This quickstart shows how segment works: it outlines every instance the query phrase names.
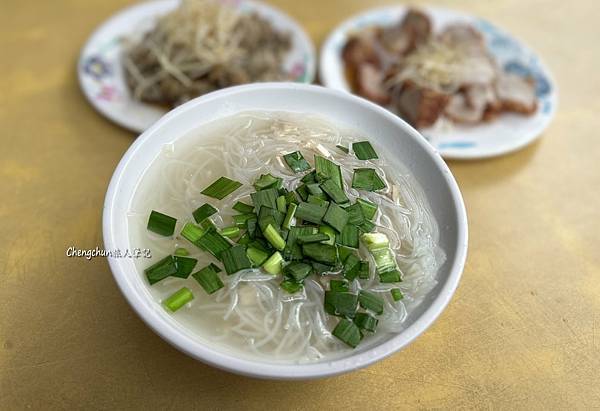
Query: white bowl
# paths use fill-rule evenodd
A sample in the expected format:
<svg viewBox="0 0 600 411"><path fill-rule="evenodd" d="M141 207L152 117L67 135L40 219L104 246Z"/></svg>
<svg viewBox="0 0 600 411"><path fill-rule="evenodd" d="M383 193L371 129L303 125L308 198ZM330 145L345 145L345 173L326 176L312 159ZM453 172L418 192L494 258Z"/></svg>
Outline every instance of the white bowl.
<svg viewBox="0 0 600 411"><path fill-rule="evenodd" d="M449 169L440 156L416 130L390 112L364 99L342 92L321 87L294 83L259 83L220 90L191 101L169 112L138 138L124 155L113 176L106 195L103 219L104 241L107 250L123 250L131 248L128 232L127 212L136 188L146 170L159 153L163 144L171 142L207 122L243 111L254 110L285 111L318 114L341 126L356 129L394 154L410 169L423 188L440 228L440 244L447 254L447 260L438 272L438 284L406 320L407 329L371 348L363 349L357 348L345 357L329 361L304 364L284 364L238 358L213 346L199 342L189 331L175 321L158 303L151 299L142 276L137 271L131 258L108 258L115 279L124 295L134 309L153 330L172 345L191 356L213 366L243 375L275 379L301 379L322 377L339 374L367 366L402 349L432 324L447 305L457 286L465 263L467 248L467 220L464 204L458 187Z"/></svg>

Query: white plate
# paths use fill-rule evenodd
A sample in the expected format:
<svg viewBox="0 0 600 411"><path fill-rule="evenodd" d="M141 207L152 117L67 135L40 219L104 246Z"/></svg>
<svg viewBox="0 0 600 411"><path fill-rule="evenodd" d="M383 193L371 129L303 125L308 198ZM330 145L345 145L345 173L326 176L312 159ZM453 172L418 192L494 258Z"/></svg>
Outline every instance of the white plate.
<svg viewBox="0 0 600 411"><path fill-rule="evenodd" d="M157 17L165 14L177 7L179 0L157 0L138 4L121 11L102 24L92 35L84 47L78 63L78 74L81 88L92 105L103 115L118 124L135 132L143 132L166 113L168 109L134 100L131 96L125 81L121 61L122 39L151 29ZM282 12L264 3L250 0L228 1L243 11L252 11L269 20L276 30L290 33L292 40L292 47L288 54L284 63L284 68L297 82L310 83L314 80L316 67L316 55L314 45L301 27L291 18Z"/></svg>
<svg viewBox="0 0 600 411"><path fill-rule="evenodd" d="M481 18L438 7L421 7L432 19L434 32L451 23L467 23L473 26L483 34L489 49L501 66L509 71L534 77L537 84L538 110L531 117L514 114L503 114L491 122L478 125L461 125L449 124L444 127L427 128L419 130L424 136L440 153L444 157L450 159L470 159L491 157L518 150L535 140L549 124L555 112L557 104L557 89L551 75L540 59L527 47L509 34ZM344 74L344 64L341 56L343 48L350 33L372 25L389 25L397 23L408 9L404 5L370 10L347 20L333 30L322 47L320 58L320 78L325 86L340 90L351 91Z"/></svg>

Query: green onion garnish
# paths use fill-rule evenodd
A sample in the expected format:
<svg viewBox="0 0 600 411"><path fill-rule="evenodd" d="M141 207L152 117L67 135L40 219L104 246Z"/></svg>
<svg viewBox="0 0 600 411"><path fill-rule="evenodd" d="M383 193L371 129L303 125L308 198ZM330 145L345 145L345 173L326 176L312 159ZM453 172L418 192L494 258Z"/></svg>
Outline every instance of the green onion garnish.
<svg viewBox="0 0 600 411"><path fill-rule="evenodd" d="M210 264L199 271L191 275L209 295L224 287L224 285L217 273L221 271L219 268L212 264Z"/></svg>
<svg viewBox="0 0 600 411"><path fill-rule="evenodd" d="M338 292L348 292L349 290L349 286L347 281L345 280L336 280L334 279L330 281L329 286L331 291Z"/></svg>
<svg viewBox="0 0 600 411"><path fill-rule="evenodd" d="M287 212L283 221L282 226L285 229L289 230L291 226L292 220L294 217L297 207L297 205L291 202L287 208Z"/></svg>
<svg viewBox="0 0 600 411"><path fill-rule="evenodd" d="M258 220L259 227L264 231L267 225L272 224L275 228L279 229L285 217L285 214L275 209L266 206L262 206L259 211Z"/></svg>
<svg viewBox="0 0 600 411"><path fill-rule="evenodd" d="M144 272L150 284L152 285L176 273L177 269L173 256L169 255L144 270Z"/></svg>
<svg viewBox="0 0 600 411"><path fill-rule="evenodd" d="M307 199L307 203L309 203L317 205L321 207L327 208L329 204L329 203L326 199L324 194L321 196L310 194L309 194Z"/></svg>
<svg viewBox="0 0 600 411"><path fill-rule="evenodd" d="M378 315L382 315L384 308L384 300L376 294L362 290L360 290L358 298L360 306L367 310L371 311Z"/></svg>
<svg viewBox="0 0 600 411"><path fill-rule="evenodd" d="M274 188L262 190L251 194L251 196L254 206L255 210L259 211L262 206L266 206L276 210L277 204L276 202L279 195L278 190Z"/></svg>
<svg viewBox="0 0 600 411"><path fill-rule="evenodd" d="M359 244L359 233L357 227L349 224L347 224L343 229L339 236L338 243L345 246L354 248L358 248Z"/></svg>
<svg viewBox="0 0 600 411"><path fill-rule="evenodd" d="M252 213L247 214L234 215L233 217L233 221L235 225L241 228L245 227L247 223L247 220L252 219L256 219L256 215Z"/></svg>
<svg viewBox="0 0 600 411"><path fill-rule="evenodd" d="M230 275L244 269L251 268L252 264L248 257L246 253L246 246L242 245L237 245L224 250L221 254L221 259L225 268L225 271Z"/></svg>
<svg viewBox="0 0 600 411"><path fill-rule="evenodd" d="M338 246L338 253L340 262L345 263L346 260L349 255L354 253L355 251L351 248L339 245Z"/></svg>
<svg viewBox="0 0 600 411"><path fill-rule="evenodd" d="M342 232L348 221L348 213L341 207L334 203L330 203L325 214L322 219L326 223L335 229L339 232Z"/></svg>
<svg viewBox="0 0 600 411"><path fill-rule="evenodd" d="M207 251L218 259L219 259L222 252L232 247L231 243L224 237L220 234L214 228L210 228L208 232L198 239L194 244L195 244L202 249Z"/></svg>
<svg viewBox="0 0 600 411"><path fill-rule="evenodd" d="M345 193L343 189L338 186L333 180L329 179L324 181L320 186L321 188L335 203L342 204L349 202L349 200Z"/></svg>
<svg viewBox="0 0 600 411"><path fill-rule="evenodd" d="M194 218L194 219L198 224L202 222L207 218L216 213L217 213L218 210L211 205L207 203L205 203L194 211L192 214Z"/></svg>
<svg viewBox="0 0 600 411"><path fill-rule="evenodd" d="M313 268L308 264L300 262L292 262L283 268L283 272L285 276L293 280L298 283L302 282L305 278L309 276Z"/></svg>
<svg viewBox="0 0 600 411"><path fill-rule="evenodd" d="M297 187L296 192L301 199L303 201L307 201L309 194L308 188L306 184L303 184Z"/></svg>
<svg viewBox="0 0 600 411"><path fill-rule="evenodd" d="M316 177L316 171L314 170L306 174L301 178L301 182L308 184L309 183L313 183L317 182Z"/></svg>
<svg viewBox="0 0 600 411"><path fill-rule="evenodd" d="M299 260L303 258L302 251L300 246L296 241L299 236L313 234L317 233L317 227L304 227L292 226L288 235L284 251L284 255L287 260Z"/></svg>
<svg viewBox="0 0 600 411"><path fill-rule="evenodd" d="M329 226L325 225L320 225L318 231L323 234L327 235L329 237L327 241L323 241L323 243L331 245L335 245L336 234L333 228Z"/></svg>
<svg viewBox="0 0 600 411"><path fill-rule="evenodd" d="M364 199L358 198L356 201L361 207L364 215L366 219L371 220L372 220L377 212L378 208L379 207L375 204L369 201Z"/></svg>
<svg viewBox="0 0 600 411"><path fill-rule="evenodd" d="M231 227L226 227L221 230L221 235L222 235L229 238L235 238L239 236L240 234L240 228L236 226L229 226Z"/></svg>
<svg viewBox="0 0 600 411"><path fill-rule="evenodd" d="M237 201L232 208L242 214L254 213L254 207L240 201Z"/></svg>
<svg viewBox="0 0 600 411"><path fill-rule="evenodd" d="M306 186L308 190L309 194L319 197L323 199L326 199L326 197L323 192L323 191L318 183L307 183Z"/></svg>
<svg viewBox="0 0 600 411"><path fill-rule="evenodd" d="M185 279L189 277L189 276L193 270L197 263L197 259L193 258L186 257L180 256L174 256L173 258L177 269L176 273L172 274L172 276Z"/></svg>
<svg viewBox="0 0 600 411"><path fill-rule="evenodd" d="M246 231L236 242L239 244L246 245L250 243L251 239L247 232Z"/></svg>
<svg viewBox="0 0 600 411"><path fill-rule="evenodd" d="M171 236L174 232L177 219L162 213L152 210L150 214L149 219L147 225L147 229L153 232L163 236Z"/></svg>
<svg viewBox="0 0 600 411"><path fill-rule="evenodd" d="M360 260L355 254L351 254L347 256L347 257L344 263L344 267L343 272L345 278L351 281L355 279L358 276L360 267Z"/></svg>
<svg viewBox="0 0 600 411"><path fill-rule="evenodd" d="M340 166L325 158L317 155L315 155L315 169L317 178L320 182L324 182L325 180L330 179L341 189L343 189L342 179L342 175Z"/></svg>
<svg viewBox="0 0 600 411"><path fill-rule="evenodd" d="M281 236L277 230L272 224L268 224L266 228L262 231L264 236L274 248L280 251L284 249L286 244L284 239Z"/></svg>
<svg viewBox="0 0 600 411"><path fill-rule="evenodd" d="M375 191L380 190L386 188L386 184L379 176L374 169L368 168L359 168L354 170L354 173L352 181L352 187L357 189L369 191Z"/></svg>
<svg viewBox="0 0 600 411"><path fill-rule="evenodd" d="M194 297L191 291L187 287L183 287L164 300L163 304L167 308L172 312L174 312L178 310L193 299Z"/></svg>
<svg viewBox="0 0 600 411"><path fill-rule="evenodd" d="M275 252L266 260L262 266L263 269L270 274L277 275L281 273L281 270L283 259L279 252Z"/></svg>
<svg viewBox="0 0 600 411"><path fill-rule="evenodd" d="M384 272L379 272L379 281L382 283L393 283L400 282L402 281L400 273L398 270L392 270Z"/></svg>
<svg viewBox="0 0 600 411"><path fill-rule="evenodd" d="M282 185L283 179L279 177L275 177L270 174L263 174L255 181L254 186L258 192L259 191L271 188L279 189Z"/></svg>
<svg viewBox="0 0 600 411"><path fill-rule="evenodd" d="M367 313L361 313L357 313L353 321L360 329L371 332L375 332L378 323L377 319Z"/></svg>
<svg viewBox="0 0 600 411"><path fill-rule="evenodd" d="M252 247L248 247L246 251L246 254L249 259L254 267L258 267L262 265L267 259L269 256L266 252L258 248Z"/></svg>
<svg viewBox="0 0 600 411"><path fill-rule="evenodd" d="M348 214L348 223L354 225L359 226L365 221L365 217L363 213L361 205L357 203L354 204L346 208L345 209Z"/></svg>
<svg viewBox="0 0 600 411"><path fill-rule="evenodd" d="M176 249L174 253L175 256L187 256L189 255L189 251L186 248L180 247Z"/></svg>
<svg viewBox="0 0 600 411"><path fill-rule="evenodd" d="M336 326L332 332L332 334L350 347L355 348L360 342L362 338L361 332L356 324L348 319L342 318Z"/></svg>
<svg viewBox="0 0 600 411"><path fill-rule="evenodd" d="M186 223L183 228L180 234L189 241L194 244L208 231L204 229L191 223Z"/></svg>
<svg viewBox="0 0 600 411"><path fill-rule="evenodd" d="M321 263L329 265L335 265L337 261L337 250L335 246L325 244L317 243L310 243L302 245L302 251L305 256L314 260Z"/></svg>
<svg viewBox="0 0 600 411"><path fill-rule="evenodd" d="M317 234L313 234L301 236L300 235L297 239L298 243L303 244L320 242L329 240L329 236L325 234L319 233Z"/></svg>
<svg viewBox="0 0 600 411"><path fill-rule="evenodd" d="M209 265L211 268L212 269L217 273L221 272L222 271L221 268L220 268L216 265L214 263L210 263Z"/></svg>
<svg viewBox="0 0 600 411"><path fill-rule="evenodd" d="M370 233L368 234L364 234L361 236L361 240L365 245L369 251L372 251L381 249L385 249L389 248L389 239L385 234L381 233Z"/></svg>
<svg viewBox="0 0 600 411"><path fill-rule="evenodd" d="M304 171L310 169L310 164L307 162L299 151L297 151L284 155L283 157L285 161L292 171L296 173Z"/></svg>
<svg viewBox="0 0 600 411"><path fill-rule="evenodd" d="M208 187L201 191L201 194L214 198L221 200L222 199L236 190L243 185L242 183L232 180L226 177L221 177L214 182Z"/></svg>
<svg viewBox="0 0 600 411"><path fill-rule="evenodd" d="M319 263L319 262L312 261L311 264L315 273L320 275L323 274L333 272L336 268L333 266Z"/></svg>
<svg viewBox="0 0 600 411"><path fill-rule="evenodd" d="M257 229L258 222L257 218L253 217L255 218L250 218L246 220L246 234L247 234L249 238L255 238Z"/></svg>
<svg viewBox="0 0 600 411"><path fill-rule="evenodd" d="M358 278L361 279L368 279L369 277L369 262L367 261L361 261L358 272Z"/></svg>
<svg viewBox="0 0 600 411"><path fill-rule="evenodd" d="M357 142L352 144L352 148L357 158L361 160L378 159L378 156L371 144L367 141Z"/></svg>
<svg viewBox="0 0 600 411"><path fill-rule="evenodd" d="M347 292L325 291L324 306L326 312L332 315L346 317L354 317L357 308L358 296L354 294Z"/></svg>
<svg viewBox="0 0 600 411"><path fill-rule="evenodd" d="M372 221L366 220L364 220L359 226L359 228L362 232L367 233L374 231L375 225Z"/></svg>
<svg viewBox="0 0 600 411"><path fill-rule="evenodd" d="M337 145L335 146L343 152L347 154L349 153L349 151L348 147L340 145Z"/></svg>
<svg viewBox="0 0 600 411"><path fill-rule="evenodd" d="M303 288L303 284L299 283L289 280L285 280L279 284L282 289L290 294L293 294L297 292Z"/></svg>
<svg viewBox="0 0 600 411"><path fill-rule="evenodd" d="M283 195L278 197L276 202L277 206L277 210L281 212L282 213L286 213L287 209L287 204L285 196L284 197Z"/></svg>
<svg viewBox="0 0 600 411"><path fill-rule="evenodd" d="M289 205L298 203L298 199L295 192L294 191L290 191L285 194L286 203Z"/></svg>
<svg viewBox="0 0 600 411"><path fill-rule="evenodd" d="M399 301L403 299L405 297L399 288L392 288L390 292L392 297L394 301Z"/></svg>
<svg viewBox="0 0 600 411"><path fill-rule="evenodd" d="M295 214L296 218L299 218L306 221L317 224L321 223L322 219L327 211L327 206L323 206L316 204L304 202L299 203Z"/></svg>

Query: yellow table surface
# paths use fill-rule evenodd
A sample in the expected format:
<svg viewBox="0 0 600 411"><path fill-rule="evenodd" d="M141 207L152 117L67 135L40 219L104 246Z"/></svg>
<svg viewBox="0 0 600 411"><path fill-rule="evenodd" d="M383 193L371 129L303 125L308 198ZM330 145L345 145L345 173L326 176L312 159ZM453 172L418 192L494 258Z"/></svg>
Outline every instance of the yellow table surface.
<svg viewBox="0 0 600 411"><path fill-rule="evenodd" d="M297 409L472 408L600 408L600 45L600 7L597 1L446 1L438 3L486 17L523 39L542 56L555 75L560 89L559 111L540 141L519 152L492 160L449 163L464 195L470 222L470 245L468 261L457 294L435 324L404 351L364 370L326 380L299 382L264 381L236 376L196 362L170 346L145 326L120 295L105 259L66 258L65 249L71 245L84 249L102 246L101 219L105 190L116 164L136 136L104 120L80 94L75 68L80 49L95 26L131 2L124 0L72 0L30 1L2 0L0 8L0 409L103 408ZM318 45L332 28L350 14L384 2L372 1L319 1L279 0L273 2L302 22Z"/></svg>

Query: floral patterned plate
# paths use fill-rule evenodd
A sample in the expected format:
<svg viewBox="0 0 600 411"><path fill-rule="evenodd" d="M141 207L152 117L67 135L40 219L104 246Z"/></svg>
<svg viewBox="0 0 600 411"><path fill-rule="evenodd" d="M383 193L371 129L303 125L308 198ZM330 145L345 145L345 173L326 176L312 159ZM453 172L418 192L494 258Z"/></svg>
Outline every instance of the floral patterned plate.
<svg viewBox="0 0 600 411"><path fill-rule="evenodd" d="M536 82L536 92L538 99L538 111L529 117L515 114L503 114L493 121L476 125L437 124L433 127L419 130L424 137L447 159L474 159L502 155L522 148L536 139L549 124L556 110L557 104L557 89L551 75L540 59L520 41L485 20L455 11L437 7L423 7L422 9L431 17L434 32L451 23L467 23L473 26L483 34L489 49L499 64L506 70L534 78ZM372 25L389 25L397 23L408 9L404 5L370 10L347 20L333 30L322 47L320 57L320 78L325 86L351 92L344 73L344 64L341 56L342 50L350 33Z"/></svg>
<svg viewBox="0 0 600 411"><path fill-rule="evenodd" d="M121 61L122 41L125 37L132 36L151 29L156 18L176 8L178 4L178 0L158 0L138 4L121 11L102 24L92 35L83 49L78 64L78 74L81 87L88 100L100 113L116 123L133 131L141 133L168 111L168 109L134 100L131 96L125 81ZM316 67L316 55L314 46L305 32L297 23L284 13L264 3L248 0L224 0L243 11L256 12L270 21L277 30L290 33L292 37L292 47L284 63L285 68L297 82L310 83L314 80Z"/></svg>

